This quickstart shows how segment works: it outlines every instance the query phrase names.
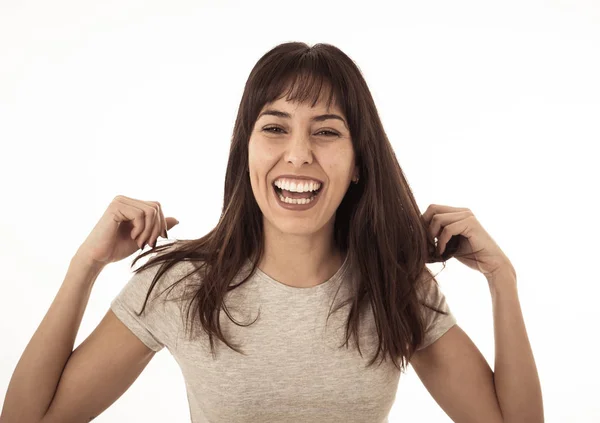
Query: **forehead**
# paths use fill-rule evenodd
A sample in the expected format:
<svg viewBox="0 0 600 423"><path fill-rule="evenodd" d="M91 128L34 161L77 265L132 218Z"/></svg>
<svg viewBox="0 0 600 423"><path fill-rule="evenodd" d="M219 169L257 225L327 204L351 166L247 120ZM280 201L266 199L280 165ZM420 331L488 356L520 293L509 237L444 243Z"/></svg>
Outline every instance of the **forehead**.
<svg viewBox="0 0 600 423"><path fill-rule="evenodd" d="M289 101L284 98L280 98L264 105L259 114L268 109L275 109L285 111L293 115L296 114L307 114L311 115L317 113L333 113L341 115L344 115L341 109L333 101L329 108L325 99L321 99L313 106L311 101L300 102L296 101Z"/></svg>

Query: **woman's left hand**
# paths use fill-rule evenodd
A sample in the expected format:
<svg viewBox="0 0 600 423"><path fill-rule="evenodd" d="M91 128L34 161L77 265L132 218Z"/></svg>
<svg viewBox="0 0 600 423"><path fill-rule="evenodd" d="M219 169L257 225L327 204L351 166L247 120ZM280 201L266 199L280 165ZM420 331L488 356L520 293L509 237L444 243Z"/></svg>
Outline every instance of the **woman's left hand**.
<svg viewBox="0 0 600 423"><path fill-rule="evenodd" d="M501 273L515 274L515 270L508 258L482 226L470 209L431 204L422 216L428 228L429 233L432 238L438 238L438 249L442 255L446 245L452 236L460 235L459 247L456 253L456 259L467 266L484 274L489 281ZM472 251L480 251L474 256L477 260L459 257L461 255L474 253Z"/></svg>

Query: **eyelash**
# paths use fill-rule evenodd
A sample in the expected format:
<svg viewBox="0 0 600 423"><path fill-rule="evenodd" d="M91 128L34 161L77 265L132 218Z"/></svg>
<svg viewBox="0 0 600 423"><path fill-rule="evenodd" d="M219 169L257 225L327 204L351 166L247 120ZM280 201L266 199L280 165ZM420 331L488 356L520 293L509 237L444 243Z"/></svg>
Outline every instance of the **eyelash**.
<svg viewBox="0 0 600 423"><path fill-rule="evenodd" d="M272 131L268 131L272 129L277 129L282 130L281 128L277 127L268 127L263 129L265 130L265 131L274 133L278 133L280 132ZM332 135L326 135L328 136L338 136L340 135L335 132L327 130L323 130L318 132L326 132Z"/></svg>

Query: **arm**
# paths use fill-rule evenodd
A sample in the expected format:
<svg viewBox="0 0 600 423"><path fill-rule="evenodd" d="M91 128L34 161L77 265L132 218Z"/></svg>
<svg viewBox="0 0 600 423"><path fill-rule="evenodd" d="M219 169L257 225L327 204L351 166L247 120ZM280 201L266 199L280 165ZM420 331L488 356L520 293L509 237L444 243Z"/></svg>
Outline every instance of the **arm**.
<svg viewBox="0 0 600 423"><path fill-rule="evenodd" d="M495 386L501 408L507 422L544 422L542 392L534 358L527 334L518 296L516 274L507 272L499 275L496 279L488 279L492 298L494 321L495 347Z"/></svg>
<svg viewBox="0 0 600 423"><path fill-rule="evenodd" d="M92 334L72 352L73 346L94 282L102 269L88 265L74 258L71 262L65 279L47 313L26 348L16 367L8 387L1 416L0 423L77 422L89 421L110 405L130 386L153 356L154 352L146 346L122 324L110 310Z"/></svg>
<svg viewBox="0 0 600 423"><path fill-rule="evenodd" d="M494 320L495 350L495 372L493 372L480 352L464 331L457 324L431 345L415 353L411 362L417 374L432 396L454 422L460 423L483 422L497 423L506 422L512 423L525 422L531 423L544 421L541 390L532 351L529 343L517 294L516 283L516 276L507 272L492 280L488 279L492 298Z"/></svg>

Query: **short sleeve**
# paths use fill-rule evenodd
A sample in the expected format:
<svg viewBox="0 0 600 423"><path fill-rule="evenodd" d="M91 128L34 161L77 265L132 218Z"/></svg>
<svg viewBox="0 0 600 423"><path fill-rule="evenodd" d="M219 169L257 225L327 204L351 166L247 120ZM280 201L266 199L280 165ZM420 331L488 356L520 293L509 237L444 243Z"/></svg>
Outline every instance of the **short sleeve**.
<svg viewBox="0 0 600 423"><path fill-rule="evenodd" d="M416 350L420 350L432 344L448 331L453 326L457 323L456 318L450 309L445 296L436 282L434 280L427 282L427 290L425 303L439 310L446 312L448 314L443 314L424 306L420 306L425 316L425 334L423 342Z"/></svg>
<svg viewBox="0 0 600 423"><path fill-rule="evenodd" d="M166 283L169 279L170 272L168 271L162 274L160 279L155 285L147 302L143 313L139 316L137 315L142 309L150 286L161 265L159 263L134 274L110 304L110 308L117 317L148 347L158 353L163 347L172 345L178 332L179 307L171 299L168 288L172 283ZM169 301L165 301L168 294Z"/></svg>

